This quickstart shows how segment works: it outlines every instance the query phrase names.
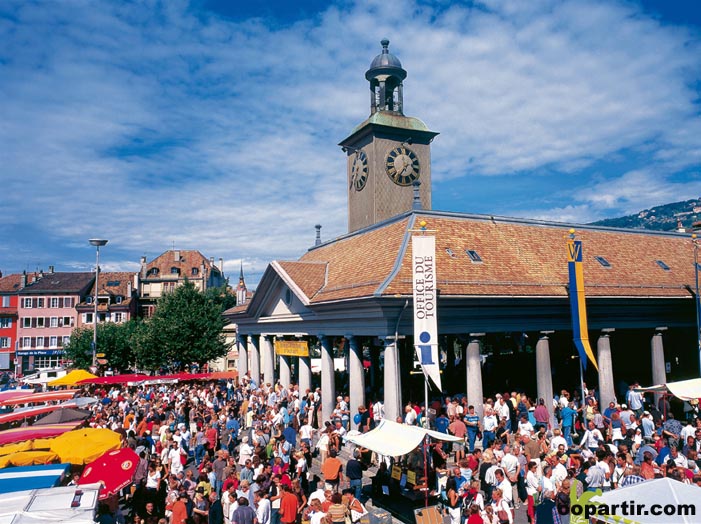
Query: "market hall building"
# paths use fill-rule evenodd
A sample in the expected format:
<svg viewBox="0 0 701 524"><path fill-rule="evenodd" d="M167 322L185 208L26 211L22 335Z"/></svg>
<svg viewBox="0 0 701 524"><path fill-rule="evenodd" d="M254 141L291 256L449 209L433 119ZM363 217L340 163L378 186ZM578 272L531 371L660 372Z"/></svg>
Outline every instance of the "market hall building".
<svg viewBox="0 0 701 524"><path fill-rule="evenodd" d="M237 328L239 372L265 382L297 383L302 392L313 386L310 350L321 353L322 416L328 421L335 407L337 391L349 392L352 415L374 395L384 401L386 418L402 416L404 402L423 399L423 375L414 372L415 353L413 343L411 238L423 221L436 239L436 276L438 299L438 329L444 394L467 393L468 401L481 411L483 395L499 391L524 391L533 396L553 398L553 386L571 390L580 384L578 355L574 345L569 303L566 236L572 227L583 242L583 263L590 337L600 372L588 367L584 380L599 391L601 406L622 395L628 382L655 383L698 376L694 255L693 241L684 234L607 228L431 210L430 144L436 136L421 120L403 115L403 82L408 74L383 40L383 49L365 74L370 86L370 116L339 144L347 156L348 234L322 244L317 225L317 242L297 261L273 261L267 268L251 300L224 313ZM347 361L347 374L334 372L337 358Z"/></svg>

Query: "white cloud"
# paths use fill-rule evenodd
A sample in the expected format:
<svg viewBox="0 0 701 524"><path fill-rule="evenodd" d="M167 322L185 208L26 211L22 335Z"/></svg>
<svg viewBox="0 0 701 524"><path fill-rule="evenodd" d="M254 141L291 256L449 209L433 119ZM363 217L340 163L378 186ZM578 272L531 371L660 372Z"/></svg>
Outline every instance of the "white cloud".
<svg viewBox="0 0 701 524"><path fill-rule="evenodd" d="M478 181L478 175L532 176L532 172L581 173L583 187L597 189L593 197L580 196L570 208L528 210L529 215L600 218L605 212L629 211L698 193L697 181L673 183L673 175L701 161L701 132L694 88L699 79L699 28L667 27L644 15L634 4L610 2L491 1L472 6L428 6L397 0L330 7L316 17L279 28L259 19L234 21L180 2L145 4L20 3L0 7L0 173L8 234L0 230L1 265L20 269L26 266L28 251L56 266L84 256L76 240L98 233L109 238L117 265L132 269L143 252L155 256L172 245L199 249L208 256L253 260L259 272L271 258L295 258L314 242L314 223L322 223L325 240L345 232L345 160L336 143L369 114L368 89L364 74L385 35L410 74L405 83L405 109L442 133L433 145L433 177L456 194ZM625 176L588 169L602 159L625 165L631 151L648 165L620 168ZM540 174L537 181L547 187L548 177ZM471 210L467 195L460 210ZM17 232L29 229L33 234L20 238Z"/></svg>

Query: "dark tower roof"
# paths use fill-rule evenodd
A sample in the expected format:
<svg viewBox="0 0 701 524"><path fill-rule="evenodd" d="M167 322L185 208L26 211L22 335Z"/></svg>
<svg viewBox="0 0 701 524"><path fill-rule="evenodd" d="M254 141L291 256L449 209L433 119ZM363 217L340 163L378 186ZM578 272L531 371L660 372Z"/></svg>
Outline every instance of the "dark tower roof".
<svg viewBox="0 0 701 524"><path fill-rule="evenodd" d="M396 56L389 52L388 47L390 43L388 39L384 39L380 42L383 47L382 52L374 58L370 66L370 68L366 73L366 79L370 81L373 78L379 75L389 75L396 76L404 80L408 73L403 69L400 61Z"/></svg>

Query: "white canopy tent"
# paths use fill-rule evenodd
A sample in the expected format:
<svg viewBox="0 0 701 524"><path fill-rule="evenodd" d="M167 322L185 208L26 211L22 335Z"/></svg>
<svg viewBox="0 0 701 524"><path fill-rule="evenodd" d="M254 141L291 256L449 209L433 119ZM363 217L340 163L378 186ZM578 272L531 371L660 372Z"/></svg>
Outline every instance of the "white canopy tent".
<svg viewBox="0 0 701 524"><path fill-rule="evenodd" d="M347 441L371 450L381 455L395 457L406 455L420 445L426 435L438 440L454 442L464 442L464 439L424 428L398 423L384 418L376 428L364 434L347 435L343 438Z"/></svg>
<svg viewBox="0 0 701 524"><path fill-rule="evenodd" d="M684 401L689 401L701 398L701 378L687 380L667 383L645 387L636 388L636 390L645 393L668 394L672 395Z"/></svg>
<svg viewBox="0 0 701 524"><path fill-rule="evenodd" d="M699 522L699 515L701 511L701 488L693 485L686 484L667 478L661 478L647 481L607 492L591 498L592 503L606 504L610 508L615 504L620 505L616 515L595 515L599 521L608 523L647 524L694 524ZM630 505L631 501L636 504L645 504L644 511L647 511L648 515L629 515L625 516L621 514L621 505L626 502ZM680 505L695 505L695 511L688 511L686 515L679 511ZM653 505L658 505L661 511L653 510ZM661 515L652 515L652 511L664 513ZM673 515L664 514L666 509ZM670 511L673 505L676 511Z"/></svg>
<svg viewBox="0 0 701 524"><path fill-rule="evenodd" d="M71 486L15 492L0 495L0 524L48 524L52 523L89 524L94 524L101 484L90 484L79 486Z"/></svg>

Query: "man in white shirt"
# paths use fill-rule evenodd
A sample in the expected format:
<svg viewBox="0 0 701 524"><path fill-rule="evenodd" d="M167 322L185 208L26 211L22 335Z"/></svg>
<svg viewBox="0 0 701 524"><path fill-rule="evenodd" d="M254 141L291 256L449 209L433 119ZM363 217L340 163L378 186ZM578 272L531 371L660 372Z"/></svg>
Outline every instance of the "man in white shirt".
<svg viewBox="0 0 701 524"><path fill-rule="evenodd" d="M254 505L256 512L257 520L258 524L269 524L271 515L271 503L267 498L263 497L261 491L256 491L254 494Z"/></svg>
<svg viewBox="0 0 701 524"><path fill-rule="evenodd" d="M405 407L405 415L404 420L405 424L410 425L414 425L417 419L416 412L410 404Z"/></svg>
<svg viewBox="0 0 701 524"><path fill-rule="evenodd" d="M588 421L588 428L583 435L580 445L582 448L586 448L593 452L598 448L600 442L604 441L603 435L598 428L596 428L593 421Z"/></svg>
<svg viewBox="0 0 701 524"><path fill-rule="evenodd" d="M510 507L513 507L513 502L512 485L506 477L502 469L497 469L495 472L496 485L495 487L501 490L503 495L503 499L508 503Z"/></svg>
<svg viewBox="0 0 701 524"><path fill-rule="evenodd" d="M550 449L553 451L557 451L560 445L564 445L566 450L568 449L567 440L563 437L562 437L560 428L554 428L553 431L553 437L550 443Z"/></svg>

